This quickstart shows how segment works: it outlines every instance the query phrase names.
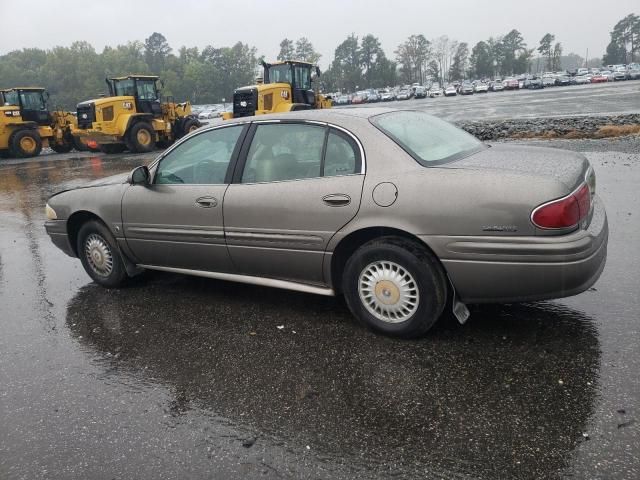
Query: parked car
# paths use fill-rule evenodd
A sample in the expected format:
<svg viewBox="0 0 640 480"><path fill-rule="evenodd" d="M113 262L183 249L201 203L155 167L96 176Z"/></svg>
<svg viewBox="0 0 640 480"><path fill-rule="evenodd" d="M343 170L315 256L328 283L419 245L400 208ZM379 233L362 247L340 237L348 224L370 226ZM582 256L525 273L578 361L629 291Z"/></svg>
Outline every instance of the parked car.
<svg viewBox="0 0 640 480"><path fill-rule="evenodd" d="M426 98L427 94L425 87L421 86L415 86L414 91L414 98L418 99L421 98Z"/></svg>
<svg viewBox="0 0 640 480"><path fill-rule="evenodd" d="M358 91L352 96L351 100L351 104L359 104L366 103L367 101L368 95L366 91Z"/></svg>
<svg viewBox="0 0 640 480"><path fill-rule="evenodd" d="M380 101L381 100L381 96L377 91L373 90L369 90L367 93L367 103L375 103Z"/></svg>
<svg viewBox="0 0 640 480"><path fill-rule="evenodd" d="M556 76L556 78L555 82L557 86L566 86L571 84L571 78L569 75L565 74L560 74Z"/></svg>
<svg viewBox="0 0 640 480"><path fill-rule="evenodd" d="M518 80L512 77L508 77L503 81L503 85L506 90L513 90L518 89L520 88Z"/></svg>
<svg viewBox="0 0 640 480"><path fill-rule="evenodd" d="M443 96L444 92L443 90L438 83L434 83L430 88L428 92L429 97L434 98Z"/></svg>
<svg viewBox="0 0 640 480"><path fill-rule="evenodd" d="M581 74L571 78L571 84L578 85L588 84L591 83L592 77L590 74Z"/></svg>
<svg viewBox="0 0 640 480"><path fill-rule="evenodd" d="M541 78L540 78L536 76L532 76L534 77L527 78L524 83L524 88L527 89L542 89L544 88L544 84Z"/></svg>
<svg viewBox="0 0 640 480"><path fill-rule="evenodd" d="M489 89L489 87L487 83L483 82L477 82L474 86L474 92L477 93L488 93Z"/></svg>
<svg viewBox="0 0 640 480"><path fill-rule="evenodd" d="M392 101L396 99L395 93L393 91L389 90L384 92L381 95L381 100L384 102L388 101Z"/></svg>
<svg viewBox="0 0 640 480"><path fill-rule="evenodd" d="M222 115L221 111L217 109L211 108L212 109L207 109L202 111L198 114L198 118L201 119L211 119L218 118Z"/></svg>
<svg viewBox="0 0 640 480"><path fill-rule="evenodd" d="M605 70L601 72L601 75L605 77L606 77L608 82L614 81L614 75L612 71L608 70Z"/></svg>
<svg viewBox="0 0 640 480"><path fill-rule="evenodd" d="M472 83L467 81L464 81L461 85L459 89L459 93L462 95L473 95L474 91L474 87Z"/></svg>
<svg viewBox="0 0 640 480"><path fill-rule="evenodd" d="M613 80L616 81L622 81L627 80L627 72L626 67L622 66L618 66L613 73Z"/></svg>
<svg viewBox="0 0 640 480"><path fill-rule="evenodd" d="M605 75L601 73L596 73L598 74L594 74L591 78L591 83L605 83L608 81L608 77Z"/></svg>
<svg viewBox="0 0 640 480"><path fill-rule="evenodd" d="M407 100L411 98L411 93L409 89L402 89L404 90L400 90L396 97L397 100Z"/></svg>
<svg viewBox="0 0 640 480"><path fill-rule="evenodd" d="M333 104L336 105L346 105L350 104L350 100L348 95L342 94L335 97L334 96Z"/></svg>
<svg viewBox="0 0 640 480"><path fill-rule="evenodd" d="M638 64L628 65L627 76L628 80L636 80L640 79L640 65Z"/></svg>
<svg viewBox="0 0 640 480"><path fill-rule="evenodd" d="M542 83L544 88L554 86L556 85L556 77L551 74L547 74L542 77Z"/></svg>
<svg viewBox="0 0 640 480"><path fill-rule="evenodd" d="M456 96L457 94L457 90L455 86L456 85L449 85L445 88L444 92L444 96Z"/></svg>
<svg viewBox="0 0 640 480"><path fill-rule="evenodd" d="M462 130L423 112L357 108L337 110L312 110L234 119L219 125L201 128L177 142L148 166L50 196L46 205L46 230L55 245L80 261L93 282L108 288L118 287L143 269L178 273L327 295L343 294L353 316L372 329L390 335L413 337L425 334L451 304L462 321L469 315L464 303L506 303L564 297L585 291L599 278L606 261L608 231L605 208L595 191L595 174L587 159L579 153L511 144L495 144L490 148Z"/></svg>
<svg viewBox="0 0 640 480"><path fill-rule="evenodd" d="M504 86L503 85L502 80L497 80L491 82L489 87L490 91L495 92L502 91L504 90Z"/></svg>

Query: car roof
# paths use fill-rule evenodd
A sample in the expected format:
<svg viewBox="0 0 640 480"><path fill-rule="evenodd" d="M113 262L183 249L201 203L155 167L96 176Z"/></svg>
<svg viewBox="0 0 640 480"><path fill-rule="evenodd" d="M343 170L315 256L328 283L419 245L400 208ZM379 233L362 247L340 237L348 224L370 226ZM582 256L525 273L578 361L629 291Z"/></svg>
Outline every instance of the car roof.
<svg viewBox="0 0 640 480"><path fill-rule="evenodd" d="M349 118L367 119L380 114L398 111L406 111L391 108L381 107L344 107L337 109L328 109L308 110L270 114L248 117L242 117L235 119L228 120L229 123L238 123L250 121L277 120L307 120L332 123L331 122L339 123Z"/></svg>

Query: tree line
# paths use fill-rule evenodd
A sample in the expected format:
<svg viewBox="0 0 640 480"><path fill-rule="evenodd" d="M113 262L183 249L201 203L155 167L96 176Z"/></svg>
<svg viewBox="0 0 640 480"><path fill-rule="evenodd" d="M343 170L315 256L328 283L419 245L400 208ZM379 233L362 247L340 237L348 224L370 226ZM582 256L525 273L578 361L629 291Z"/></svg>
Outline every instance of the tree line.
<svg viewBox="0 0 640 480"><path fill-rule="evenodd" d="M163 95L174 97L176 101L189 100L193 103L216 103L230 100L235 88L254 83L260 72L258 65L261 59L255 47L239 41L231 47L206 46L202 49L184 46L174 51L162 34L155 32L143 41L133 41L113 47L107 46L100 53L87 41L76 41L68 47L58 46L48 50L27 48L0 55L0 88L30 85L46 87L50 92L52 105L73 110L78 101L94 98L106 92L105 77L134 73L157 74L164 80ZM570 69L585 65L585 59L575 54L564 55L562 45L552 33L545 34L535 47L529 47L518 30L513 29L505 34L477 42L474 46L444 36L428 39L422 34L411 35L394 49L394 58L388 58L378 37L368 33L361 37L351 34L336 47L332 61L321 77L319 87L325 91L350 91L434 80L444 83L469 78L492 78L533 71ZM610 42L602 59L603 64L632 63L640 60L640 16L631 13L618 22L610 33ZM296 40L283 38L277 60L296 59L317 63L321 57L309 39L303 37ZM597 67L599 59L589 63Z"/></svg>

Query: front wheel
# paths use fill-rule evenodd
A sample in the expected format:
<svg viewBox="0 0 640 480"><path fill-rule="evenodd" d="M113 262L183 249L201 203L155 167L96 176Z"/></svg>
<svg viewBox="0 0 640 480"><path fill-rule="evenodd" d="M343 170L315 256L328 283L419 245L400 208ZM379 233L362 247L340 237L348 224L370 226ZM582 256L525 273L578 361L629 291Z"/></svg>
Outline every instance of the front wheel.
<svg viewBox="0 0 640 480"><path fill-rule="evenodd" d="M78 232L77 249L78 255L86 272L97 283L108 288L120 287L128 277L114 237L104 224L94 219L84 224Z"/></svg>
<svg viewBox="0 0 640 480"><path fill-rule="evenodd" d="M12 155L18 158L28 158L38 156L42 149L42 140L37 130L28 130L20 130L13 134L10 141L10 151Z"/></svg>
<svg viewBox="0 0 640 480"><path fill-rule="evenodd" d="M150 124L146 122L138 122L131 127L127 137L127 145L132 152L139 153L144 153L152 151L155 146L155 132Z"/></svg>
<svg viewBox="0 0 640 480"><path fill-rule="evenodd" d="M343 288L347 305L359 321L375 331L389 335L410 338L422 336L437 322L444 309L447 296L447 288L446 277L438 261L424 248L416 243L397 237L384 237L369 242L358 249L348 260L343 275Z"/></svg>

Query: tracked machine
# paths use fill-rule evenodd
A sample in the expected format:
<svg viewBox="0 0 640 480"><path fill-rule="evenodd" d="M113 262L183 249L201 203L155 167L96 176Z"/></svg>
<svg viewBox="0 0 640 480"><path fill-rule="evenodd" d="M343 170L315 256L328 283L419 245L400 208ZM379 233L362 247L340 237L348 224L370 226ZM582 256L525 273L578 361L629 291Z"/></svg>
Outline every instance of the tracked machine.
<svg viewBox="0 0 640 480"><path fill-rule="evenodd" d="M122 77L110 78L106 80L109 92L109 96L82 102L77 105L77 129L73 132L91 144L95 142L104 153L120 153L127 149L132 152L149 152L156 147L165 148L178 139L201 126L197 118L191 114L191 106L189 102L175 103L171 97L161 102L160 95L162 83L157 76L147 75L130 75Z"/></svg>

